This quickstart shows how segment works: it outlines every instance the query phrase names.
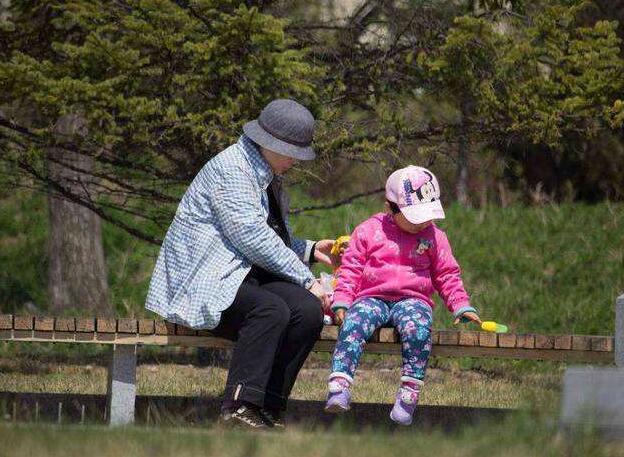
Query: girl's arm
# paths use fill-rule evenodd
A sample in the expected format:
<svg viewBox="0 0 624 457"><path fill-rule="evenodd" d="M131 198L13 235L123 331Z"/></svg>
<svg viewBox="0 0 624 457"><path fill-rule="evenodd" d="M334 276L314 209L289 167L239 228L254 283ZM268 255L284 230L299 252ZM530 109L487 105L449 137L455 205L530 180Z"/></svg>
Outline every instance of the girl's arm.
<svg viewBox="0 0 624 457"><path fill-rule="evenodd" d="M349 244L342 257L341 265L338 271L337 283L333 298L332 310L335 311L341 308L348 309L351 305L359 289L366 259L366 231L362 224L356 228L351 236Z"/></svg>
<svg viewBox="0 0 624 457"><path fill-rule="evenodd" d="M477 312L470 304L470 299L464 288L461 276L461 271L459 265L454 257L447 237L445 233L434 226L435 241L432 251L432 278L433 284L449 310L456 318L467 312Z"/></svg>

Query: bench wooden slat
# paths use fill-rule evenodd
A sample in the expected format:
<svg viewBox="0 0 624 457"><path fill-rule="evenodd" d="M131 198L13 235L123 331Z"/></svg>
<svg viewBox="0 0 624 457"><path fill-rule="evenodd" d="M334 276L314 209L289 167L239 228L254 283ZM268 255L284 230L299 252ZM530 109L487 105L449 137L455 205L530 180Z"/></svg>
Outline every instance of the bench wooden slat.
<svg viewBox="0 0 624 457"><path fill-rule="evenodd" d="M591 336L591 348L593 351L608 352L614 352L614 337L600 336Z"/></svg>
<svg viewBox="0 0 624 457"><path fill-rule="evenodd" d="M175 324L165 321L155 321L155 333L158 335L175 335Z"/></svg>
<svg viewBox="0 0 624 457"><path fill-rule="evenodd" d="M553 349L554 347L554 337L549 335L536 335L535 338L535 347L539 349Z"/></svg>
<svg viewBox="0 0 624 457"><path fill-rule="evenodd" d="M11 330L13 327L13 315L0 315L0 329L5 330Z"/></svg>
<svg viewBox="0 0 624 457"><path fill-rule="evenodd" d="M136 334L138 331L138 324L136 319L126 318L118 318L117 321L117 333L123 333Z"/></svg>
<svg viewBox="0 0 624 457"><path fill-rule="evenodd" d="M29 315L23 316L14 316L13 328L16 330L33 330L34 326L34 316L27 316Z"/></svg>
<svg viewBox="0 0 624 457"><path fill-rule="evenodd" d="M570 335L556 335L554 338L554 348L557 349L564 350L568 350L572 349L572 339Z"/></svg>
<svg viewBox="0 0 624 457"><path fill-rule="evenodd" d="M479 342L479 332L475 331L459 331L459 339L458 344L461 346L478 346Z"/></svg>
<svg viewBox="0 0 624 457"><path fill-rule="evenodd" d="M79 332L95 332L95 319L93 318L77 318L75 319L76 331Z"/></svg>
<svg viewBox="0 0 624 457"><path fill-rule="evenodd" d="M521 359L532 360L544 360L564 362L610 363L614 363L614 354L609 352L587 351L561 350L551 349L543 350L516 348L484 347L471 347L449 346L438 345L433 347L432 352L432 356L453 357L476 357L499 358Z"/></svg>
<svg viewBox="0 0 624 457"><path fill-rule="evenodd" d="M0 315L0 340L29 341L79 342L130 345L144 344L189 347L233 347L231 342L213 336L209 330L195 330L160 320L122 318L118 319L98 318L57 318L45 316L22 316ZM432 330L433 356L472 357L498 357L524 359L569 361L614 362L614 336L576 335L500 334L472 331ZM395 328L381 328L376 331L368 344L367 352L387 354L401 354L400 338ZM333 351L339 332L339 326L325 326L315 347L317 351Z"/></svg>
<svg viewBox="0 0 624 457"><path fill-rule="evenodd" d="M175 331L176 335L189 336L195 336L197 333L197 331L191 328L186 327L178 324L176 324L175 329Z"/></svg>
<svg viewBox="0 0 624 457"><path fill-rule="evenodd" d="M44 331L34 330L33 333L33 338L39 339L42 340L54 340L55 338L55 332L53 331Z"/></svg>
<svg viewBox="0 0 624 457"><path fill-rule="evenodd" d="M87 342L95 340L96 336L96 332L75 332L74 337L75 341Z"/></svg>
<svg viewBox="0 0 624 457"><path fill-rule="evenodd" d="M75 340L84 342L93 341L95 338L95 328L96 330L95 322L95 318L76 318L75 321L76 331L75 336Z"/></svg>
<svg viewBox="0 0 624 457"><path fill-rule="evenodd" d="M535 335L531 334L519 334L518 336L517 334L517 339L516 346L519 348L531 349L535 348Z"/></svg>
<svg viewBox="0 0 624 457"><path fill-rule="evenodd" d="M36 316L34 324L34 330L42 332L50 332L54 331L54 317Z"/></svg>
<svg viewBox="0 0 624 457"><path fill-rule="evenodd" d="M336 340L338 336L339 331L339 327L337 326L324 326L323 330L321 331L320 340Z"/></svg>
<svg viewBox="0 0 624 457"><path fill-rule="evenodd" d="M459 339L459 332L451 330L439 330L439 345L458 345Z"/></svg>
<svg viewBox="0 0 624 457"><path fill-rule="evenodd" d="M591 337L582 335L572 335L572 350L584 350L588 351L591 350Z"/></svg>
<svg viewBox="0 0 624 457"><path fill-rule="evenodd" d="M96 318L96 328L98 333L116 333L116 320L109 318Z"/></svg>
<svg viewBox="0 0 624 457"><path fill-rule="evenodd" d="M55 331L66 332L75 332L76 329L75 324L75 318L64 318L60 317L55 319L54 327Z"/></svg>
<svg viewBox="0 0 624 457"><path fill-rule="evenodd" d="M479 335L479 346L488 347L497 347L497 342L498 338L496 333L492 333L480 332Z"/></svg>
<svg viewBox="0 0 624 457"><path fill-rule="evenodd" d="M13 325L13 337L22 338L29 338L33 336L34 324L34 316L22 315L20 316L14 316Z"/></svg>
<svg viewBox="0 0 624 457"><path fill-rule="evenodd" d="M40 316L36 316L34 323L34 336L40 338L49 339L53 339L54 331L55 317Z"/></svg>
<svg viewBox="0 0 624 457"><path fill-rule="evenodd" d="M139 334L145 335L146 334L154 334L155 332L155 325L154 320L150 319L139 319L138 322L138 330Z"/></svg>
<svg viewBox="0 0 624 457"><path fill-rule="evenodd" d="M400 341L398 334L394 328L381 328L379 334L379 339L378 341L382 343L394 343Z"/></svg>
<svg viewBox="0 0 624 457"><path fill-rule="evenodd" d="M515 348L517 339L515 334L505 333L500 333L502 334L498 334L498 347L505 348Z"/></svg>

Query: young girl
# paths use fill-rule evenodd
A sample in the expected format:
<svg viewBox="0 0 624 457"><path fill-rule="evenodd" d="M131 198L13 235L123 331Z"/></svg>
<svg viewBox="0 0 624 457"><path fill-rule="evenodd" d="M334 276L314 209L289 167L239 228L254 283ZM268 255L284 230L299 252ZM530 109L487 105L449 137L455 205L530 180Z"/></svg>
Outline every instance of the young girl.
<svg viewBox="0 0 624 457"><path fill-rule="evenodd" d="M464 320L480 321L475 309L471 307L460 277L460 269L452 254L447 237L432 221L446 217L440 202L440 193L437 180L429 170L415 166L408 166L391 174L386 183L386 213L379 213L360 224L353 232L350 243L343 256L332 306L337 324L342 325L334 353L328 387L329 391L325 410L334 413L346 411L350 409L350 388L365 343L375 330L389 322L395 327L401 336L403 364L401 382L390 418L401 425L409 425L422 387L429 355L431 350L432 294L436 289L455 318L455 323Z"/></svg>

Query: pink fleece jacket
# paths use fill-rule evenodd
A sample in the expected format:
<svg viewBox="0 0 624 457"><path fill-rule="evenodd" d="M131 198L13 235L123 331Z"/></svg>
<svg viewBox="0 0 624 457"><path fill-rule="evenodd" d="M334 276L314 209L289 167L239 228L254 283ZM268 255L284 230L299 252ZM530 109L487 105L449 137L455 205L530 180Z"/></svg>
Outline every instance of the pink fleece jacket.
<svg viewBox="0 0 624 457"><path fill-rule="evenodd" d="M350 243L343 256L333 300L332 309L349 308L354 301L364 297L377 297L391 302L410 297L421 299L434 307L431 297L436 290L450 311L457 317L467 311L475 311L470 306L469 297L464 288L460 275L460 268L452 253L446 234L433 223L416 234L411 234L400 229L390 214L378 213L357 226L352 235Z"/></svg>

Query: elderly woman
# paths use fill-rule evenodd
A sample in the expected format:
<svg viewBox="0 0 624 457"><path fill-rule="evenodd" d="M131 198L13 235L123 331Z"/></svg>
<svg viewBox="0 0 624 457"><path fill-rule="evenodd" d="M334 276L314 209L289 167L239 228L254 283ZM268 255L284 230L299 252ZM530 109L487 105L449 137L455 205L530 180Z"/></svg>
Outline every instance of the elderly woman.
<svg viewBox="0 0 624 457"><path fill-rule="evenodd" d="M329 304L322 288L309 269L309 264L315 261L331 264L330 253L333 240L312 241L293 238L288 223L288 203L282 188L281 176L299 160L313 160L315 155L311 147L315 119L306 108L292 100L278 99L268 104L257 119L244 125L244 133L238 141L211 159L197 175L183 197L161 248L146 301L146 308L157 313L167 320L196 329L210 329L216 335L236 341L229 370L221 416L224 422L257 428L283 425L280 419L298 372L322 330L322 305Z"/></svg>

